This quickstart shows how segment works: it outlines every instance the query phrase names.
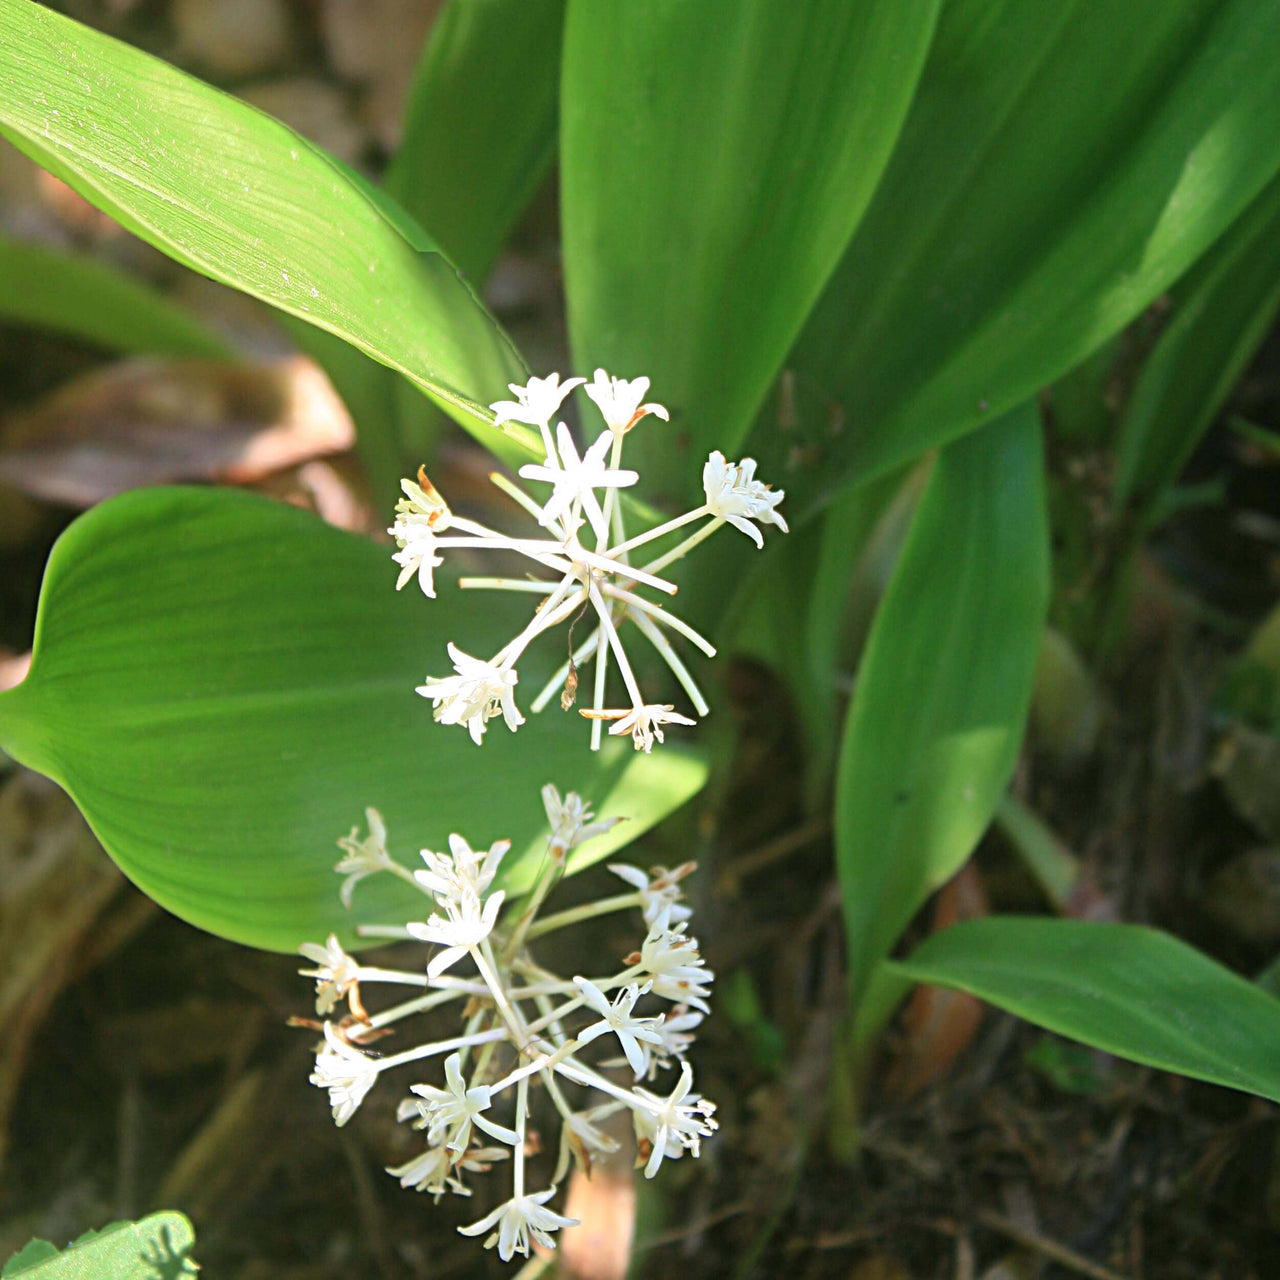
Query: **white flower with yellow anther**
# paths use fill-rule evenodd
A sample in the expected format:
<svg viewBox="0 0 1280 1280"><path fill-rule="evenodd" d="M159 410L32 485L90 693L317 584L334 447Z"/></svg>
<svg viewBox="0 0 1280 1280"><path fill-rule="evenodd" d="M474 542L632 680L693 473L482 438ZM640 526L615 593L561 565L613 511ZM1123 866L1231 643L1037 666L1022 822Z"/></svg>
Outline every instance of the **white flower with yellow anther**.
<svg viewBox="0 0 1280 1280"><path fill-rule="evenodd" d="M646 924L651 926L664 910L668 910L668 924L675 924L690 918L693 910L679 903L683 896L678 882L696 870L696 862L689 861L670 871L663 867L655 867L647 874L638 867L625 864L609 864L607 869L635 888L640 896L642 913Z"/></svg>
<svg viewBox="0 0 1280 1280"><path fill-rule="evenodd" d="M465 897L482 898L488 891L510 846L509 840L496 841L486 852L475 851L460 834L452 833L449 838L450 851L447 855L424 849L420 855L426 865L425 869L414 872L415 881L431 893L442 903L448 900L459 902Z"/></svg>
<svg viewBox="0 0 1280 1280"><path fill-rule="evenodd" d="M427 1122L427 1136L430 1143L441 1144L456 1153L462 1153L469 1146L473 1124L492 1137L513 1147L519 1141L518 1135L512 1130L494 1122L482 1114L491 1106L491 1092L487 1086L479 1085L468 1088L462 1074L460 1054L454 1052L445 1062L446 1087L442 1089L431 1085L422 1084L411 1086L411 1091L421 1100L418 1104L422 1116Z"/></svg>
<svg viewBox="0 0 1280 1280"><path fill-rule="evenodd" d="M491 895L482 905L477 897L470 895L439 900L445 915L433 913L426 922L412 922L405 926L410 937L445 948L432 958L427 967L428 977L437 978L471 950L487 940L492 931L505 893L500 891Z"/></svg>
<svg viewBox="0 0 1280 1280"><path fill-rule="evenodd" d="M660 573L729 522L763 543L753 520L787 529L777 507L783 496L755 479L752 459L731 466L715 453L704 471L706 503L628 538L620 490L632 487L640 477L620 464L627 433L646 416L668 417L663 405L644 401L649 379L623 380L598 369L586 392L603 415L607 429L582 450L564 421L551 426L568 394L585 380L560 381L558 373L510 388L516 398L492 404L497 424L518 421L539 427L544 457L519 469L521 478L552 488L536 500L509 479L495 473L492 482L538 522L540 537L514 537L452 512L421 472L417 486L407 480L395 526L401 587L416 574L425 594L435 593L434 571L449 548L510 552L536 565L543 577L461 577L462 589L503 590L542 598L525 628L488 660L448 647L456 675L429 679L416 691L432 700L437 721L465 726L477 744L482 742L487 721L500 713L513 731L525 721L514 701L518 661L534 639L564 625L572 638L581 617L595 615L576 644L566 641L565 662L530 705L538 713L559 693L562 709L569 710L578 698L580 665L591 661L589 710L592 750L600 749L605 719L614 721L611 734L630 734L636 749L647 751L664 739L663 726L696 724L695 720L644 695L622 640L627 623L651 645L701 716L710 708L676 646L685 640L712 658L717 650L704 636L642 592L676 595L677 587ZM685 529L682 539L648 563L634 563L637 549ZM628 705L605 710L610 664L618 667Z"/></svg>
<svg viewBox="0 0 1280 1280"><path fill-rule="evenodd" d="M437 1204L447 1190L461 1196L471 1196L471 1191L461 1180L460 1175L463 1171L481 1174L489 1172L495 1162L509 1158L510 1152L502 1148L484 1148L474 1147L460 1154L440 1145L429 1146L419 1155L401 1165L387 1168L386 1172L397 1178L403 1188L429 1192Z"/></svg>
<svg viewBox="0 0 1280 1280"><path fill-rule="evenodd" d="M613 818L594 821L594 813L576 792L570 791L562 799L555 785L548 784L542 788L542 798L551 832L547 848L553 858L563 861L569 851L584 842L613 828L622 818Z"/></svg>
<svg viewBox="0 0 1280 1280"><path fill-rule="evenodd" d="M688 924L682 923L672 929L670 925L670 908L666 908L654 922L641 949L640 968L648 975L654 995L679 1003L685 1003L705 1013L710 1012L706 1001L710 994L709 988L702 984L709 983L715 978L698 952L696 939L684 936Z"/></svg>

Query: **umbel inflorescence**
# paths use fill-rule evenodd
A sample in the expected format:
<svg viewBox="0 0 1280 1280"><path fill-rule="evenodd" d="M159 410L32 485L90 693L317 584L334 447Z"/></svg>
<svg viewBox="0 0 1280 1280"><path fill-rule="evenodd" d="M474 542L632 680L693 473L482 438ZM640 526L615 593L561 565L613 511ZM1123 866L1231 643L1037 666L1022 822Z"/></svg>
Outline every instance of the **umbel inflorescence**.
<svg viewBox="0 0 1280 1280"><path fill-rule="evenodd" d="M619 1150L619 1141L607 1131L609 1116L629 1114L645 1175L653 1178L664 1160L699 1154L701 1139L715 1131L714 1104L692 1091L693 1071L685 1058L705 1013L712 977L687 930L690 912L679 885L694 864L671 871L611 865L628 890L554 915L541 912L571 849L613 827L615 820L598 821L578 795L547 786L542 794L551 830L535 887L514 914L502 915L505 893L492 887L509 842L479 852L458 834L450 835L448 854L422 850L423 868L413 872L388 855L385 826L376 810L367 810L369 836L343 839L341 899L349 906L356 883L374 873L393 873L417 887L428 899L427 919L400 927L367 927L362 933L423 941L434 949L423 969L399 970L363 965L330 936L326 945L306 944L300 950L316 967L300 972L316 980L316 1008L323 1036L311 1082L327 1090L335 1123L345 1125L383 1072L433 1061L435 1082L412 1083L397 1116L424 1134L423 1149L408 1162L387 1170L405 1186L440 1197L472 1194L467 1180L502 1168L510 1178L510 1196L461 1232L495 1246L503 1260L529 1252L530 1240L554 1248L551 1232L575 1223L547 1206L574 1160L589 1175L593 1159ZM548 970L534 955L537 939L583 920L629 908L641 914L644 930L640 946L613 973L565 978ZM531 1115L531 1086L543 1085L547 1098L535 1132L547 1134L546 1122L559 1122L558 1158L549 1183L536 1191L525 1163L538 1145ZM411 1016L445 1008L457 1011L456 1033L386 1054L378 1049ZM376 982L418 989L419 994L375 1013L365 1007L365 992ZM645 1088L661 1075L669 1077L663 1088Z"/></svg>
<svg viewBox="0 0 1280 1280"><path fill-rule="evenodd" d="M558 373L510 388L516 399L492 404L496 424L515 421L539 427L545 452L544 462L521 467L520 477L551 489L541 504L499 473L490 479L533 517L547 536L516 539L454 513L421 471L418 483L405 479L392 534L400 547L394 558L402 567L397 590L416 576L425 595L435 598L434 571L443 561L440 551L452 548L481 548L518 553L551 575L543 578L463 577L462 588L514 591L542 597L528 626L490 658L477 658L449 644L454 675L430 678L416 691L433 701L436 721L464 725L478 745L491 718L500 714L513 732L525 721L516 703L517 662L534 639L562 623L571 627L566 661L530 705L540 712L559 690L565 711L576 701L579 666L594 657L593 697L581 714L592 720L591 749L599 749L603 722L612 722L611 735L631 734L636 748L649 752L667 724L695 724L672 706L645 698L619 635L630 622L666 662L700 716L709 712L705 698L666 634L672 631L713 657L716 649L701 634L641 593L642 589L674 596L677 586L659 574L727 523L764 545L759 523L788 528L777 508L785 495L756 479L753 458L730 464L719 451L711 453L703 469L704 504L628 538L619 490L637 484L638 472L620 467L626 435L647 416L669 417L663 405L642 402L650 383L646 377L625 382L598 369L592 382L578 376L562 383ZM567 396L581 385L604 417L605 430L581 453L565 423L551 426ZM681 541L645 564L631 562L638 549L696 524ZM605 706L608 665L612 653L628 699L623 706ZM585 611L593 611L597 625L573 648L573 626Z"/></svg>

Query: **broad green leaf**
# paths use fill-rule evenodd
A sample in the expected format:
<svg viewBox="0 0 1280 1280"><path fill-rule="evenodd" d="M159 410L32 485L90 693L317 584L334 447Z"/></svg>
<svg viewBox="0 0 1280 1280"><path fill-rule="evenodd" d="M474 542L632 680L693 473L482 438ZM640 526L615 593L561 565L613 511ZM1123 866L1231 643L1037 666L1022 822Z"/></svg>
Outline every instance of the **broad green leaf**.
<svg viewBox="0 0 1280 1280"><path fill-rule="evenodd" d="M453 0L434 24L409 94L402 142L385 179L387 189L425 225L464 274L477 283L486 276L491 263L550 165L556 142L557 101L565 0Z"/></svg>
<svg viewBox="0 0 1280 1280"><path fill-rule="evenodd" d="M1174 314L1144 365L1124 412L1117 443L1118 465L1114 496L1116 503L1138 503L1149 513L1169 490L1269 330L1280 307L1280 178L1274 180L1174 291Z"/></svg>
<svg viewBox="0 0 1280 1280"><path fill-rule="evenodd" d="M1146 927L1005 915L964 923L930 937L904 961L886 965L893 974L918 982L965 991L1047 1029L1134 1061L1280 1101L1280 1001L1173 936Z"/></svg>
<svg viewBox="0 0 1280 1280"><path fill-rule="evenodd" d="M137 1222L116 1222L98 1231L87 1232L61 1252L46 1241L34 1241L7 1262L0 1274L3 1280L175 1280L198 1274L198 1264L189 1256L195 1241L191 1224L180 1212L157 1212Z"/></svg>
<svg viewBox="0 0 1280 1280"><path fill-rule="evenodd" d="M832 436L823 418L783 436L763 422L749 443L763 473L786 485L793 517L844 483L879 474L1012 408L1073 367L1168 288L1233 222L1280 169L1280 7L1249 0L1134 0L1119 6L1075 0L954 0L945 5L911 111L876 194L792 357L802 377L844 408L844 428ZM805 460L785 473L787 458Z"/></svg>
<svg viewBox="0 0 1280 1280"><path fill-rule="evenodd" d="M691 795L703 781L702 765L671 747L648 757L613 739L600 755L590 753L581 717L546 711L513 734L496 721L479 747L460 728L435 724L429 703L413 692L427 673L449 674L446 639L470 653L492 652L516 631L523 613L507 614L491 593L468 593L441 581L437 601L425 600L415 586L397 595L388 551L285 506L232 491L173 488L136 491L96 507L71 525L52 551L42 591L31 675L0 699L0 743L12 756L55 779L70 793L111 855L144 891L185 920L237 941L284 951L333 931L350 940L357 922L402 923L423 911L421 896L389 875L361 883L350 914L339 905L335 839L362 822L365 805L384 813L394 856L411 863L422 846L440 848L453 830L484 846L504 836L514 841L507 884L517 890L530 879L546 844L541 785L577 790L605 813L632 819L582 850L588 862L626 843ZM540 683L538 670L522 661L521 703Z"/></svg>
<svg viewBox="0 0 1280 1280"><path fill-rule="evenodd" d="M734 451L869 202L906 112L939 9L937 0L812 0L802 13L777 0L651 0L646 4L569 0L561 97L561 169L565 264L572 343L580 370L602 365L620 376L650 375L656 397L671 407L699 462L711 447ZM650 453L666 448L667 435L654 426Z"/></svg>
<svg viewBox="0 0 1280 1280"><path fill-rule="evenodd" d="M523 365L510 343L441 252L417 252L401 233L405 215L388 219L389 196L376 196L318 148L267 115L142 53L34 3L0 4L0 131L32 158L126 227L184 264L336 335L413 380L488 446L513 458L537 453L534 433L519 428L497 433L483 404L523 377Z"/></svg>
<svg viewBox="0 0 1280 1280"><path fill-rule="evenodd" d="M835 837L854 1000L926 897L962 865L992 818L1021 743L1049 590L1048 538L1039 424L1034 405L1026 405L944 450L932 471L864 651L840 751L836 786Z"/></svg>
<svg viewBox="0 0 1280 1280"><path fill-rule="evenodd" d="M232 354L229 345L192 315L143 284L86 255L64 253L0 236L0 320L62 332L113 351L196 357L227 357Z"/></svg>

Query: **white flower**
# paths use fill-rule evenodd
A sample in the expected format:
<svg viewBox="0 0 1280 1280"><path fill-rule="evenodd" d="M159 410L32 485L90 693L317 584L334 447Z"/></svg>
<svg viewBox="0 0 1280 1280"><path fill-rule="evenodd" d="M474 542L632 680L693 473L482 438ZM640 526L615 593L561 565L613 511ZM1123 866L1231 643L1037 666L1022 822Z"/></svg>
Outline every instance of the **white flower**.
<svg viewBox="0 0 1280 1280"><path fill-rule="evenodd" d="M429 1143L442 1144L455 1154L465 1151L470 1141L473 1124L491 1136L512 1146L521 1140L515 1132L490 1120L481 1114L491 1106L491 1092L488 1086L478 1085L468 1089L462 1073L460 1054L452 1053L445 1062L446 1089L424 1084L411 1086L411 1091L425 1101L417 1104L422 1116L427 1122L427 1135Z"/></svg>
<svg viewBox="0 0 1280 1280"><path fill-rule="evenodd" d="M718 1126L712 1117L716 1105L691 1092L693 1074L691 1066L686 1062L682 1064L680 1079L668 1098L662 1098L638 1087L634 1091L647 1105L634 1110L633 1116L637 1137L652 1146L645 1168L646 1179L654 1177L664 1158L677 1159L688 1149L696 1158L700 1153L700 1138L711 1136Z"/></svg>
<svg viewBox="0 0 1280 1280"><path fill-rule="evenodd" d="M775 525L788 532L786 521L776 509L784 497L784 490L775 492L767 485L754 478L756 463L753 458L744 458L740 463L729 464L722 453L713 450L703 470L703 485L708 509L752 538L759 547L763 547L763 536L752 520Z"/></svg>
<svg viewBox="0 0 1280 1280"><path fill-rule="evenodd" d="M432 914L426 923L410 922L405 927L412 937L444 947L427 965L427 974L434 979L447 970L472 947L477 946L491 933L505 895L503 890L491 895L481 907L479 899L468 895L459 899L447 899L441 902L445 915Z"/></svg>
<svg viewBox="0 0 1280 1280"><path fill-rule="evenodd" d="M628 709L604 710L582 709L580 714L588 718L617 721L609 730L612 737L631 733L635 748L650 753L655 740L660 743L665 741L661 726L668 724L696 725L696 721L675 712L673 704L646 704Z"/></svg>
<svg viewBox="0 0 1280 1280"><path fill-rule="evenodd" d="M397 514L394 524L387 530L396 540L400 549L392 558L402 568L395 587L399 592L416 573L422 591L430 598L435 598L433 572L444 560L437 554L436 535L450 525L452 512L423 472L419 472L420 485L403 478L400 484L406 496L397 503Z"/></svg>
<svg viewBox="0 0 1280 1280"><path fill-rule="evenodd" d="M510 840L496 841L487 852L476 852L461 835L454 833L449 836L450 855L440 854L425 849L420 851L427 868L413 873L417 882L436 896L442 904L448 900L459 901L469 895L477 899L482 898L492 884L504 856L510 847Z"/></svg>
<svg viewBox="0 0 1280 1280"><path fill-rule="evenodd" d="M457 675L444 678L428 677L426 685L417 687L417 693L434 701L434 719L443 724L465 724L477 746L482 742L488 720L501 714L510 730L514 732L525 721L514 701L514 687L517 682L517 672L471 656L450 642L447 647Z"/></svg>
<svg viewBox="0 0 1280 1280"><path fill-rule="evenodd" d="M613 442L613 435L606 430L580 457L567 426L562 421L557 427L558 458L549 455L541 465L527 464L518 471L522 478L553 484L553 493L542 509L539 524L547 528L563 516L570 516L575 505L580 504L598 537L604 537L607 532L603 511L593 491L598 488L619 488L635 485L639 474L632 470L608 468L605 460Z"/></svg>
<svg viewBox="0 0 1280 1280"><path fill-rule="evenodd" d="M642 1041L652 1045L662 1043L657 1029L662 1019L649 1017L634 1018L633 1009L638 999L649 991L649 985L632 984L619 991L611 1004L600 989L584 977L577 976L574 980L586 1005L600 1015L602 1020L587 1027L574 1037L582 1044L590 1043L600 1036L611 1033L616 1034L626 1057L637 1079L645 1072L645 1057L640 1045Z"/></svg>
<svg viewBox="0 0 1280 1280"><path fill-rule="evenodd" d="M476 1236L497 1227L484 1243L486 1250L497 1244L499 1257L506 1262L517 1252L528 1258L531 1236L536 1243L548 1249L557 1247L549 1233L564 1227L577 1225L577 1221L558 1214L544 1207L547 1201L554 1196L556 1188L552 1187L544 1191L510 1199L473 1225L458 1228L462 1235Z"/></svg>
<svg viewBox="0 0 1280 1280"><path fill-rule="evenodd" d="M546 428L558 412L563 401L574 388L585 383L587 379L580 377L572 378L561 385L557 371L543 380L532 376L526 385L509 384L509 390L516 396L516 400L494 402L489 406L495 415L495 427L512 420Z"/></svg>
<svg viewBox="0 0 1280 1280"><path fill-rule="evenodd" d="M370 834L364 841L357 838L358 828L353 828L348 837L338 839L337 844L347 855L334 868L335 872L347 876L340 888L340 898L346 908L351 909L354 887L359 881L375 873L392 869L395 865L386 848L386 826L378 810L369 806L365 811Z"/></svg>
<svg viewBox="0 0 1280 1280"><path fill-rule="evenodd" d="M569 791L562 800L557 788L551 783L544 785L541 793L551 833L548 844L549 851L553 859L563 861L569 851L578 845L598 835L604 834L624 819L618 818L594 821L594 813L586 802L575 792Z"/></svg>
<svg viewBox="0 0 1280 1280"><path fill-rule="evenodd" d="M714 973L705 967L705 962L698 953L696 940L684 936L687 924L682 923L674 929L670 928L670 908L666 908L655 921L642 946L640 963L651 979L653 994L672 1001L686 1003L706 1014L710 1011L705 999L711 994L704 984L714 980Z"/></svg>
<svg viewBox="0 0 1280 1280"><path fill-rule="evenodd" d="M656 403L640 404L650 385L650 378L642 377L629 381L609 376L603 368L597 368L593 382L586 385L586 393L595 402L611 431L618 434L628 431L644 416L651 414L669 422L669 414L665 407Z"/></svg>
<svg viewBox="0 0 1280 1280"><path fill-rule="evenodd" d="M354 1113L376 1080L378 1072L375 1061L344 1041L326 1020L323 1029L326 1045L317 1054L315 1068L309 1082L328 1090L333 1117L338 1128L344 1126Z"/></svg>
<svg viewBox="0 0 1280 1280"><path fill-rule="evenodd" d="M620 1109L623 1104L612 1102L583 1112L572 1112L563 1118L557 1167L552 1179L553 1184L559 1184L568 1170L572 1158L589 1177L594 1157L608 1155L618 1151L620 1144L594 1124L595 1120Z"/></svg>
<svg viewBox="0 0 1280 1280"><path fill-rule="evenodd" d="M651 926L665 908L670 908L669 923L676 923L687 920L692 916L692 909L678 904L684 895L677 885L679 881L696 870L697 863L690 861L670 871L663 867L653 867L648 875L639 868L625 864L609 864L608 870L637 889L642 899L642 912L646 924Z"/></svg>
<svg viewBox="0 0 1280 1280"><path fill-rule="evenodd" d="M471 1190L463 1184L459 1175L463 1171L477 1173L488 1172L494 1162L508 1158L509 1152L503 1148L470 1148L461 1155L441 1145L427 1147L421 1154L402 1165L387 1168L386 1172L399 1179L401 1187L430 1192L437 1204L447 1189L461 1196L471 1196ZM411 1105L416 1108L416 1101L409 1100Z"/></svg>
<svg viewBox="0 0 1280 1280"><path fill-rule="evenodd" d="M302 976L314 977L317 981L316 1012L323 1016L329 1014L335 1006L349 991L358 987L359 966L356 960L344 951L335 934L331 933L325 946L309 943L300 944L299 951L303 957L315 963L318 968L298 971Z"/></svg>

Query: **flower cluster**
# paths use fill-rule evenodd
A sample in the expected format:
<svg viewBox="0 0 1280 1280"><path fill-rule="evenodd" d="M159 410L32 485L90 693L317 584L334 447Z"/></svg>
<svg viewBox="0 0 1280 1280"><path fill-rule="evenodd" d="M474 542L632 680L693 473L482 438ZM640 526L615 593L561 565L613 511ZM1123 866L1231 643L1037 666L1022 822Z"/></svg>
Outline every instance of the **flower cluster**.
<svg viewBox="0 0 1280 1280"><path fill-rule="evenodd" d="M536 578L463 577L462 588L515 591L542 597L527 627L490 658L478 658L448 644L454 675L428 678L416 691L433 702L436 721L464 726L479 745L489 720L500 714L512 732L525 722L515 700L518 660L535 638L560 624L569 624L568 659L530 705L538 713L560 690L563 710L576 701L579 666L594 657L593 698L580 714L592 720L591 748L598 750L605 722L613 735L630 735L636 748L649 752L667 725L697 723L670 705L645 698L619 636L624 623L631 623L665 661L701 716L708 713L707 703L668 635L672 631L713 657L716 651L709 641L640 590L674 595L677 587L659 573L727 523L763 545L762 524L788 529L778 507L785 495L756 479L753 458L730 464L720 452L712 452L703 469L704 504L628 539L619 491L637 484L638 472L620 467L625 435L647 416L669 418L663 405L643 402L649 379L621 380L598 368L592 382L578 376L561 383L559 373L510 388L516 399L492 404L496 424L519 422L538 427L546 457L519 470L521 478L551 488L542 503L496 472L490 479L534 518L545 536L514 538L454 513L421 471L417 483L406 479L391 532L399 549L393 558L401 567L397 590L415 577L426 596L435 598L434 570L444 562L440 552L454 547L504 550L524 557L552 576ZM551 427L569 393L581 385L602 414L606 428L581 452L564 422ZM699 526L663 554L641 565L631 563L637 549L699 522ZM606 707L606 683L610 654L619 669L628 701L623 707ZM586 610L595 611L596 625L575 648L572 623Z"/></svg>
<svg viewBox="0 0 1280 1280"><path fill-rule="evenodd" d="M387 1170L405 1186L440 1197L472 1194L467 1181L510 1161L511 1196L460 1232L479 1237L505 1261L518 1252L528 1257L531 1241L553 1249L552 1233L575 1222L547 1206L573 1161L589 1175L594 1158L615 1153L621 1144L602 1122L628 1114L646 1177L654 1177L663 1161L699 1154L701 1140L715 1131L714 1104L693 1091L693 1073L686 1057L705 1014L713 976L687 932L690 913L679 886L694 864L646 873L634 866L610 866L628 891L555 914L540 914L572 848L610 829L618 819L598 821L580 797L548 785L542 793L550 830L541 872L528 897L503 917L504 891L492 889L509 842L480 851L455 833L446 853L422 850L423 867L413 872L387 854L385 827L375 809L367 811L370 835L339 841L347 856L337 865L346 902L357 880L376 872L394 873L418 888L431 902L427 920L398 927L367 927L369 936L421 940L433 948L422 969L402 970L363 965L330 936L325 945L305 944L300 951L316 967L300 971L316 981L316 1012L324 1021L294 1020L322 1031L311 1082L327 1091L334 1121L344 1126L384 1072L443 1058L443 1082L411 1083L397 1116L424 1135L424 1146L411 1160ZM646 928L641 947L607 976L561 978L537 962L531 948L537 939L574 923L627 908L639 910ZM530 1086L541 1083L561 1126L557 1163L546 1188L529 1191L526 1162L539 1149L531 1122ZM374 1049L406 1019L445 1006L459 1013L458 1032L389 1054ZM377 982L417 989L413 997L371 1014L364 1006L361 990ZM640 1087L673 1070L677 1077L667 1092Z"/></svg>

